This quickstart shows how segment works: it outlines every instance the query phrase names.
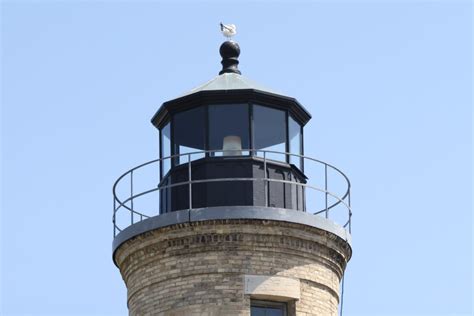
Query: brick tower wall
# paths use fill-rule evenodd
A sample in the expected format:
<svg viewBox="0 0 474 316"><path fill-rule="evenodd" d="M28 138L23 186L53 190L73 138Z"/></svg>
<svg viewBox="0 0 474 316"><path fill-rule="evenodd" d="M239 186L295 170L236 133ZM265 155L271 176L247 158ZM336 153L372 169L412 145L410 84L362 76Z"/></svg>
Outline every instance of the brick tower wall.
<svg viewBox="0 0 474 316"><path fill-rule="evenodd" d="M351 255L351 249L347 242L329 232L305 225L278 221L262 220L212 220L174 225L144 233L125 242L115 252L114 259L127 286L128 305L130 315L161 315L178 316L201 315L215 316L250 315L250 299L281 301L287 302L289 316L336 315L339 301L339 284L346 265Z"/></svg>

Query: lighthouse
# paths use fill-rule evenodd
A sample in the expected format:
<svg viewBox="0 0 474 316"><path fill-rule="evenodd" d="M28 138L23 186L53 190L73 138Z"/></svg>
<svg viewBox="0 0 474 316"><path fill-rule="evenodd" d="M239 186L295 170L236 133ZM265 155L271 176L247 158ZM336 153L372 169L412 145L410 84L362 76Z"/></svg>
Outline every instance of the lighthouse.
<svg viewBox="0 0 474 316"><path fill-rule="evenodd" d="M351 229L350 182L344 173L335 166L304 154L304 128L311 118L310 113L294 98L277 93L246 78L239 69L240 46L230 39L220 46L222 68L215 78L183 95L163 103L151 119L159 134L159 158L142 164L123 173L113 185L113 259L121 274L127 288L127 304L130 315L285 316L306 315L337 315L341 297L340 287L346 266L351 257Z"/></svg>

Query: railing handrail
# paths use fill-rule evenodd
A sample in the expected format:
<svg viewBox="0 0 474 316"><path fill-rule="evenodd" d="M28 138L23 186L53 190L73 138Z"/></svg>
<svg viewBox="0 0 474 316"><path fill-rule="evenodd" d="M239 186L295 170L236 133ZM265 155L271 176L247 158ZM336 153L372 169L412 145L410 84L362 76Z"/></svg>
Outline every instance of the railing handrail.
<svg viewBox="0 0 474 316"><path fill-rule="evenodd" d="M151 217L133 209L133 200L144 195L160 190L166 189L179 186L189 185L190 189L189 196L189 209L192 209L192 184L201 183L239 181L263 181L265 186L265 190L267 190L267 182L274 182L290 184L312 189L323 193L327 196L325 200L326 204L324 208L311 214L317 215L325 212L327 219L331 209L342 203L348 209L348 221L342 226L349 229L349 234L351 231L351 220L352 214L350 198L351 183L346 175L338 168L326 162L310 157L299 154L269 150L251 149L242 149L241 152L249 152L249 155L256 158L262 158L254 155L257 153L263 153L264 170L268 160L286 163L281 161L266 158L267 153L298 157L324 165L325 171L325 190L309 184L286 180L272 179L267 177L265 172L265 178L219 178L191 180L191 167L192 163L191 156L198 154L208 154L226 151L221 149L219 150L209 150L197 151L181 154L177 154L152 160L141 164L130 169L121 175L114 183L113 188L114 205L113 212L114 238L116 235L116 230L123 231L116 224L116 212L122 207L128 210L131 216L131 224L134 224L134 215L140 216L140 220ZM171 160L184 156L188 156L188 161L180 165L188 165L189 173L189 180L176 183L172 183L167 185L158 184L157 187L135 194L133 191L133 172L148 165L161 162L167 160ZM342 197L337 196L336 194L328 190L328 175L327 173L328 167L336 171L339 175L343 177L347 184L347 188ZM130 177L130 196L123 201L118 198L117 191L118 184L129 175ZM335 198L336 202L328 206L328 196ZM130 206L125 205L130 202ZM345 201L346 197L348 201Z"/></svg>

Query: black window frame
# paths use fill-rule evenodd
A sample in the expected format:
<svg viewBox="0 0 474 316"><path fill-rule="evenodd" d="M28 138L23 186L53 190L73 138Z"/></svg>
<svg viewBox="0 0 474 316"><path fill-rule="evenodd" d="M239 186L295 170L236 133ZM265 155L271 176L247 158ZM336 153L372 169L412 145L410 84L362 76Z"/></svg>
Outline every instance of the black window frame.
<svg viewBox="0 0 474 316"><path fill-rule="evenodd" d="M281 308L282 314L282 316L288 316L288 303L286 302L272 301L263 300L251 299L250 302L250 316L252 316L252 307L256 307L267 308L265 307L274 308Z"/></svg>

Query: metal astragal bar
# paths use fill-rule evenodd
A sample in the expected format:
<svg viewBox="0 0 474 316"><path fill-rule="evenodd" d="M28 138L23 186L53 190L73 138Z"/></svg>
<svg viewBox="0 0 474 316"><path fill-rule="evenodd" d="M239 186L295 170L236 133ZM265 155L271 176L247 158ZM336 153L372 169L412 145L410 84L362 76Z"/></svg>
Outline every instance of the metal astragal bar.
<svg viewBox="0 0 474 316"><path fill-rule="evenodd" d="M130 173L130 196L131 198L130 201L132 211L134 208L133 199L134 194L133 191L133 169ZM133 218L134 211L131 212L131 222L133 225L134 221L134 216Z"/></svg>
<svg viewBox="0 0 474 316"><path fill-rule="evenodd" d="M264 204L267 208L268 204L268 190L267 173L266 155L266 152L263 152L263 157L264 161L263 165L264 179L263 181L264 185Z"/></svg>
<svg viewBox="0 0 474 316"><path fill-rule="evenodd" d="M191 154L188 154L188 181L189 185L188 202L189 209L192 210L192 180L191 159Z"/></svg>

